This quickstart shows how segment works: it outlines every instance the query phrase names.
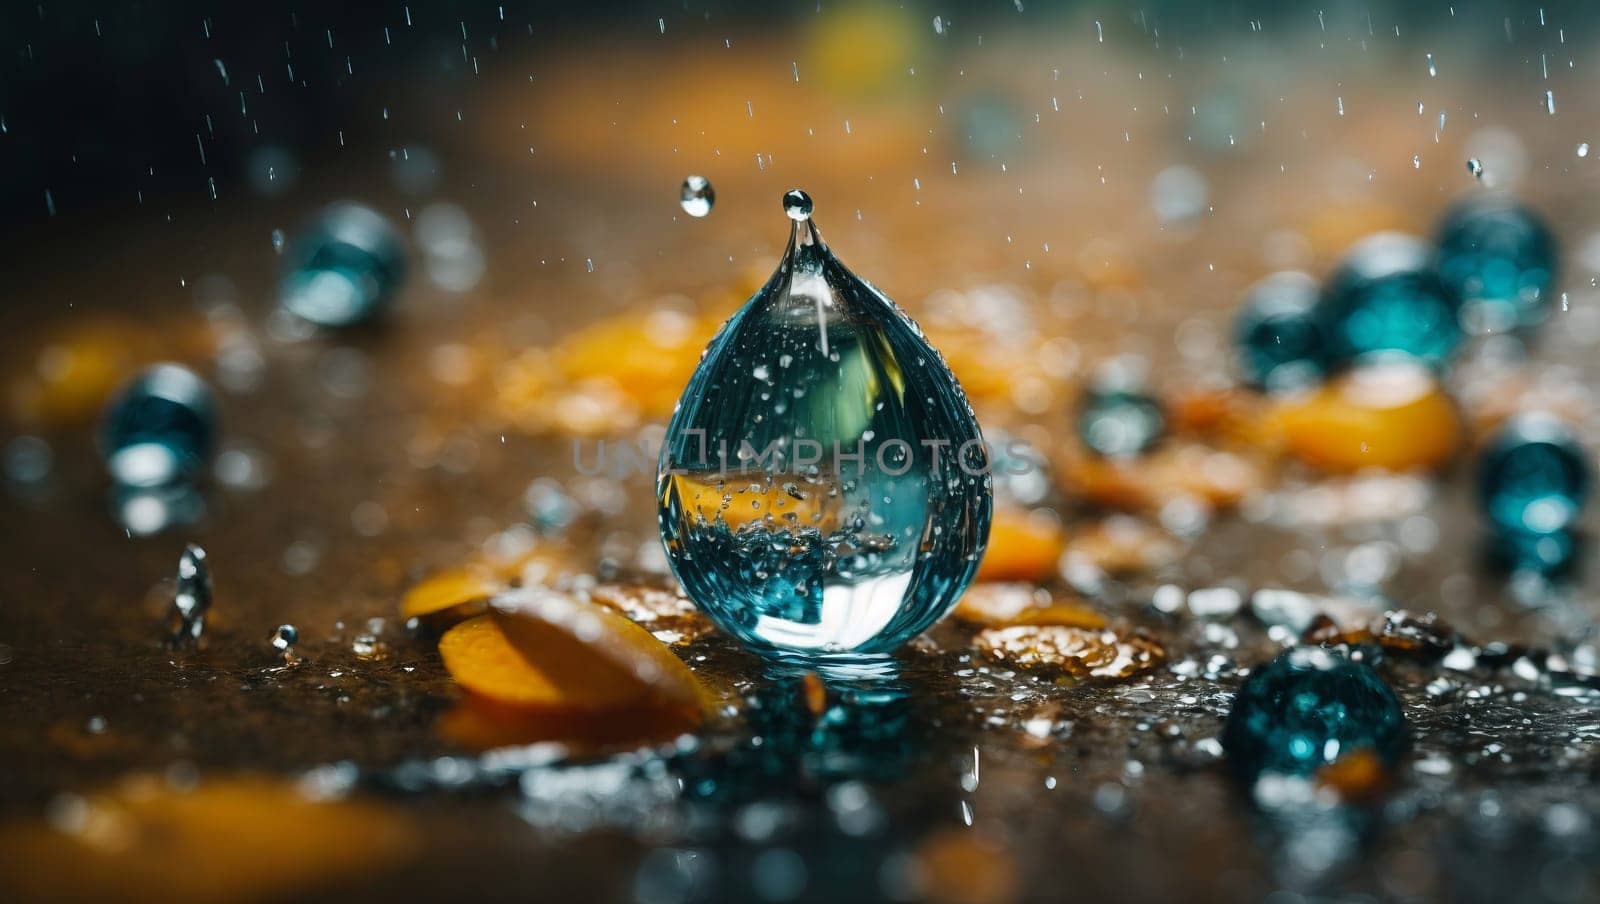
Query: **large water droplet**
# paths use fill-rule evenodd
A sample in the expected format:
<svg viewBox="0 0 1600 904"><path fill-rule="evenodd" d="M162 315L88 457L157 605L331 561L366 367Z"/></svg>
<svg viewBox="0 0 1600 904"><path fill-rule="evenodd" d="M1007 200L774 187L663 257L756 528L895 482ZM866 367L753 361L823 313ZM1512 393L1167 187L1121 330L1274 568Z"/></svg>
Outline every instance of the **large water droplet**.
<svg viewBox="0 0 1600 904"><path fill-rule="evenodd" d="M705 177L698 175L691 175L685 178L681 188L680 202L684 211L693 217L700 218L709 214L714 204L715 198L714 188Z"/></svg>
<svg viewBox="0 0 1600 904"><path fill-rule="evenodd" d="M832 254L810 220L811 199L798 189L784 195L784 209L795 221L784 259L766 285L730 318L709 346L669 425L658 474L659 522L669 561L691 598L719 625L761 653L816 661L864 659L888 652L926 628L949 609L973 576L987 538L993 501L987 457L972 409L942 358L895 303L855 275Z"/></svg>

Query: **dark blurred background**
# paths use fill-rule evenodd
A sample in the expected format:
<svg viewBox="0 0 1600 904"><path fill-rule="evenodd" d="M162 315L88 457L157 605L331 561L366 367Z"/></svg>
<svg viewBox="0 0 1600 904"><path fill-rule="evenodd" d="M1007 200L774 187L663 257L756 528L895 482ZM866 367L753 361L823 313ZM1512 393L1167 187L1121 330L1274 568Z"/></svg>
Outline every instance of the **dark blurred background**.
<svg viewBox="0 0 1600 904"><path fill-rule="evenodd" d="M510 67L538 70L541 53L574 50L592 54L597 68L636 41L679 38L684 29L759 35L781 46L819 16L817 3L689 3L443 3L313 4L286 2L6 3L0 13L0 203L0 216L8 227L38 227L54 217L113 214L158 198L221 199L246 188L271 193L292 182L297 169L317 167L342 146L377 154L424 133L435 142L464 134L445 127L456 110L472 104L480 77ZM990 1L883 4L923 24L938 16L968 38L987 29L1068 30L1091 19L1103 22L1104 38L1133 53L1226 56L1249 37L1322 32L1335 43L1422 44L1448 32L1452 46L1484 45L1484 65L1539 68L1538 46L1551 43L1540 22L1559 19L1562 43L1575 51L1592 41L1594 16L1581 3L1473 2L1189 2L1158 0L1137 4Z"/></svg>

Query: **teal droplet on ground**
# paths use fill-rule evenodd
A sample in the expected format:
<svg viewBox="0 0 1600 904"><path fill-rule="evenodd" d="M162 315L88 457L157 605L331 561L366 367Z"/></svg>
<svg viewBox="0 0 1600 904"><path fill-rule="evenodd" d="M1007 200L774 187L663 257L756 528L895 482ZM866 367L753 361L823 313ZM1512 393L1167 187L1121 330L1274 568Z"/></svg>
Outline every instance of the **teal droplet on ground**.
<svg viewBox="0 0 1600 904"><path fill-rule="evenodd" d="M991 482L978 424L964 395L942 358L895 303L847 269L829 250L810 219L811 198L796 189L783 196L784 212L794 221L786 254L770 280L725 324L706 351L669 424L658 477L659 524L670 565L692 599L713 621L752 649L780 658L842 661L886 655L944 615L971 580L986 541L992 508Z"/></svg>
<svg viewBox="0 0 1600 904"><path fill-rule="evenodd" d="M1500 428L1479 457L1478 490L1486 515L1499 529L1539 535L1565 531L1573 525L1588 495L1591 479L1588 455L1573 431L1551 415L1534 412L1517 416Z"/></svg>
<svg viewBox="0 0 1600 904"><path fill-rule="evenodd" d="M1396 764L1408 745L1405 717L1394 693L1371 666L1322 648L1302 647L1287 652L1254 670L1238 692L1221 737L1230 767L1239 777L1251 782L1266 773L1306 777L1356 751L1369 751L1388 767Z"/></svg>
<svg viewBox="0 0 1600 904"><path fill-rule="evenodd" d="M1433 266L1433 253L1424 243L1410 236L1397 233L1378 233L1354 245L1327 284L1318 305L1318 313L1328 340L1331 363L1337 367L1377 353L1404 353L1439 368L1448 362L1464 337L1459 318L1460 300L1441 280Z"/></svg>
<svg viewBox="0 0 1600 904"><path fill-rule="evenodd" d="M1506 198L1491 196L1455 206L1441 221L1437 237L1437 269L1445 285L1472 311L1471 318L1492 331L1535 325L1546 318L1553 295L1551 289L1559 266L1556 239L1539 214Z"/></svg>

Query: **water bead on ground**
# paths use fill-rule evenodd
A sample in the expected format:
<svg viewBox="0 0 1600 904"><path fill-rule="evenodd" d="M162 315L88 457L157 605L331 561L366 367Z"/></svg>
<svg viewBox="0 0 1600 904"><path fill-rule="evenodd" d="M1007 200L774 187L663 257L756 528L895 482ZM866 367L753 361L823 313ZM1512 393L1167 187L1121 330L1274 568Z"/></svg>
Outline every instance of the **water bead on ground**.
<svg viewBox="0 0 1600 904"><path fill-rule="evenodd" d="M1221 739L1232 770L1250 783L1266 773L1307 777L1357 751L1371 752L1384 766L1395 766L1409 743L1405 719L1398 698L1371 666L1326 649L1305 647L1290 650L1254 670L1238 691Z"/></svg>
<svg viewBox="0 0 1600 904"><path fill-rule="evenodd" d="M658 478L659 524L669 563L691 598L717 624L756 651L775 657L840 664L883 656L923 630L950 609L976 570L991 520L992 494L981 434L965 396L941 358L895 303L847 269L829 250L810 219L811 199L798 189L785 194L782 206L794 221L787 250L775 274L726 324L711 342L668 427Z"/></svg>

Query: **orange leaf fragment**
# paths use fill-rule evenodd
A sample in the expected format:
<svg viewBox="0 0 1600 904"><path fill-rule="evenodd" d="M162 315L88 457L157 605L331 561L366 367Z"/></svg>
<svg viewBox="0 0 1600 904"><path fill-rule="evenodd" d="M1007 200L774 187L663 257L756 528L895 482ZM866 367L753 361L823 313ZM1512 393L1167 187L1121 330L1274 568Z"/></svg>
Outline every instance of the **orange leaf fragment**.
<svg viewBox="0 0 1600 904"><path fill-rule="evenodd" d="M64 812L48 821L18 819L0 825L0 883L10 900L156 900L182 902L257 901L302 897L403 863L417 852L421 837L406 815L381 802L356 799L325 801L309 799L293 781L246 775L205 781L192 790L175 788L159 778L136 775L100 792L65 796L54 808Z"/></svg>
<svg viewBox="0 0 1600 904"><path fill-rule="evenodd" d="M474 694L465 698L440 717L435 728L447 739L469 750L482 751L547 741L558 741L578 752L596 752L615 747L670 740L695 728L697 719L679 710L663 707L648 700L613 709L594 711L547 709L503 704Z"/></svg>
<svg viewBox="0 0 1600 904"><path fill-rule="evenodd" d="M470 610L475 606L479 615L484 609L487 599L505 588L505 583L482 569L472 568L460 568L437 573L428 577L407 591L401 602L400 613L404 619L433 616L459 609Z"/></svg>
<svg viewBox="0 0 1600 904"><path fill-rule="evenodd" d="M1392 361L1362 367L1342 375L1314 392L1282 401L1267 419L1289 451L1316 468L1334 472L1349 472L1370 468L1399 471L1436 468L1449 460L1463 442L1460 413L1431 373L1420 364Z"/></svg>
<svg viewBox="0 0 1600 904"><path fill-rule="evenodd" d="M1089 628L1105 627L1105 617L1082 602L1057 598L1047 590L1025 583L976 583L967 590L953 612L957 618L970 623L985 626L1000 626L1017 624L1066 625Z"/></svg>
<svg viewBox="0 0 1600 904"><path fill-rule="evenodd" d="M709 697L699 680L689 668L649 632L615 610L545 588L527 588L495 597L490 613L512 647L568 698L595 706L617 706L646 698L700 716L710 709Z"/></svg>
<svg viewBox="0 0 1600 904"><path fill-rule="evenodd" d="M580 705L583 698L573 699L547 677L545 672L531 664L508 640L496 620L487 615L479 615L453 627L440 638L439 651L447 669L455 680L468 690L500 703L529 707L563 708ZM609 705L617 701L606 698L602 705Z"/></svg>
<svg viewBox="0 0 1600 904"><path fill-rule="evenodd" d="M1059 522L1046 514L1001 507L995 512L985 553L975 578L980 581L1043 581L1055 574L1058 561L1065 546L1065 534Z"/></svg>

